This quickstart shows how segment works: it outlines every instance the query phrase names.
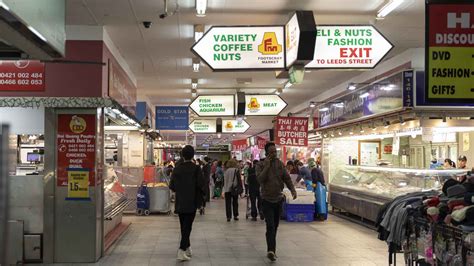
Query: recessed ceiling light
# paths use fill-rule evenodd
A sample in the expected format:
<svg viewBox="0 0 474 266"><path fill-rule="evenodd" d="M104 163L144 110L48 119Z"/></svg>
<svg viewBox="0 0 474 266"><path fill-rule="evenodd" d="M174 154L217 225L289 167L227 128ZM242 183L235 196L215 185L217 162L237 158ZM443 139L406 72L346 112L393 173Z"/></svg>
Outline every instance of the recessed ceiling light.
<svg viewBox="0 0 474 266"><path fill-rule="evenodd" d="M196 15L199 17L204 17L206 14L207 4L207 0L196 0Z"/></svg>
<svg viewBox="0 0 474 266"><path fill-rule="evenodd" d="M401 5L404 1L405 0L388 0L390 1L386 4L378 11L377 16L378 19L382 19L384 18L394 10Z"/></svg>

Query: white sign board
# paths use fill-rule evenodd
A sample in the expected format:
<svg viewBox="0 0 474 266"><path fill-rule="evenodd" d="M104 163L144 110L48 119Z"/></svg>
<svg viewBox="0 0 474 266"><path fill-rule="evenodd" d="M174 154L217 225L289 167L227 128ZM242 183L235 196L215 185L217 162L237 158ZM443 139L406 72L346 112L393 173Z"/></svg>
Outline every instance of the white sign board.
<svg viewBox="0 0 474 266"><path fill-rule="evenodd" d="M222 133L245 133L250 127L250 125L244 120L240 121L240 122L237 120L222 120Z"/></svg>
<svg viewBox="0 0 474 266"><path fill-rule="evenodd" d="M394 46L372 25L335 25L319 26L318 24L314 60L307 64L305 68L328 68L333 69L342 68L353 69L374 68Z"/></svg>
<svg viewBox="0 0 474 266"><path fill-rule="evenodd" d="M297 60L299 43L300 35L300 30L298 20L296 13L295 13L285 27L286 39L286 66L288 67L292 65Z"/></svg>
<svg viewBox="0 0 474 266"><path fill-rule="evenodd" d="M254 116L275 116L279 114L287 105L287 104L280 96L272 94L273 95L245 95L246 99L246 104L245 115Z"/></svg>
<svg viewBox="0 0 474 266"><path fill-rule="evenodd" d="M199 95L189 106L198 116L209 117L232 116L234 115L234 95Z"/></svg>
<svg viewBox="0 0 474 266"><path fill-rule="evenodd" d="M217 125L216 120L195 120L189 125L189 129L195 133L216 133L217 131Z"/></svg>
<svg viewBox="0 0 474 266"><path fill-rule="evenodd" d="M284 26L237 26L233 27L219 26L212 26L204 35L191 49L196 54L213 70L262 70L285 69L284 54Z"/></svg>

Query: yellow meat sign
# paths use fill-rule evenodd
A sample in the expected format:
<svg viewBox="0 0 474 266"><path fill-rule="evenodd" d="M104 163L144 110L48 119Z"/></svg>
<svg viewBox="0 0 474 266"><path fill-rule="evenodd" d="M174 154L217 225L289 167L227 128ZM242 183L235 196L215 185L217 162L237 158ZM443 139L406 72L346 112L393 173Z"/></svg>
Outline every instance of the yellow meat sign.
<svg viewBox="0 0 474 266"><path fill-rule="evenodd" d="M249 104L248 103L248 108L251 109L255 109L260 108L260 105L255 97L252 97Z"/></svg>

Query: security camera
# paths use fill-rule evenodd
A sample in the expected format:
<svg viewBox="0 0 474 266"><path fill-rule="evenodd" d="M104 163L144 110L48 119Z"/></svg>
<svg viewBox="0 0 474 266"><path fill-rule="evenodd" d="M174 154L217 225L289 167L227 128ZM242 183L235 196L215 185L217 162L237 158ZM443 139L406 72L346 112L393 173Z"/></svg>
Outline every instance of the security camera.
<svg viewBox="0 0 474 266"><path fill-rule="evenodd" d="M160 14L159 17L160 19L164 19L169 15L166 13L162 13L164 14Z"/></svg>
<svg viewBox="0 0 474 266"><path fill-rule="evenodd" d="M151 28L152 24L152 22L150 21L144 21L142 22L144 27L147 29Z"/></svg>

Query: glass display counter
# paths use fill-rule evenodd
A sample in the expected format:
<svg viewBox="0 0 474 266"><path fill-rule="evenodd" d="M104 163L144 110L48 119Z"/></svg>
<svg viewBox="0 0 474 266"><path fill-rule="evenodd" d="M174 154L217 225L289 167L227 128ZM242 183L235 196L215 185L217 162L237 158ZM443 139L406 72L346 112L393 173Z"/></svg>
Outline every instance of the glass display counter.
<svg viewBox="0 0 474 266"><path fill-rule="evenodd" d="M441 190L443 183L448 179L467 174L467 170L455 169L444 170L414 169L368 166L350 166L348 165L339 170L330 182L330 203L333 208L345 211L371 221L375 221L379 210L383 204L398 196L414 192L432 190Z"/></svg>

